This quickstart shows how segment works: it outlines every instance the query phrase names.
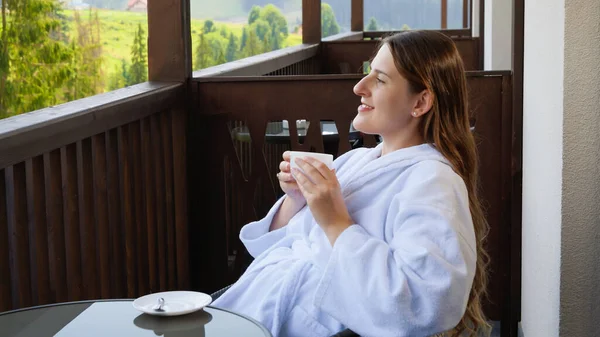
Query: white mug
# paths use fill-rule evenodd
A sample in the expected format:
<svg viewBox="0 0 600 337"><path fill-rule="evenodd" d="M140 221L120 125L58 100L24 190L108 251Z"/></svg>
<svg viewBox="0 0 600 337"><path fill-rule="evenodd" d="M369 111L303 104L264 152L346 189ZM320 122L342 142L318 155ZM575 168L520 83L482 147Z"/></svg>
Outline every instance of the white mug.
<svg viewBox="0 0 600 337"><path fill-rule="evenodd" d="M321 153L310 152L296 151L290 151L290 168L292 169L296 168L299 169L298 165L294 162L296 158L311 157L320 161L324 163L329 169L333 169L333 155L329 154Z"/></svg>

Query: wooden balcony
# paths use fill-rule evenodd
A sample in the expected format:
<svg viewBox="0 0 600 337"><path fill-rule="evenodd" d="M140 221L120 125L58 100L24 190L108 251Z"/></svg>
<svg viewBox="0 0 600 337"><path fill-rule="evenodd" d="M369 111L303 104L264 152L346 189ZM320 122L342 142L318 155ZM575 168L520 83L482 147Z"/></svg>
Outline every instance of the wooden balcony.
<svg viewBox="0 0 600 337"><path fill-rule="evenodd" d="M177 289L192 289L211 292L234 281L244 269L247 255L237 236L242 225L263 216L281 192L274 179L282 152L288 149L327 152L337 156L357 146L375 146L377 138L349 132L359 98L352 93L352 87L362 76L364 63L372 57L381 33L356 31L257 56L195 72L189 70L184 20L176 14L158 16L159 8L150 8L150 74L153 81L0 121L0 311L48 303L103 298L133 298L147 293ZM509 336L519 311L514 285L520 276L520 266L513 255L518 246L520 208L516 206L519 196L521 111L513 108L513 73L482 71L481 37L473 38L468 30L445 31L455 40L467 67L472 126L479 142L482 188L491 230L487 243L492 260L486 313L491 320L503 322L503 335ZM275 143L268 135L282 127L287 120L289 137ZM318 16L308 12L305 37L313 37ZM337 137L324 137L319 126L323 121L335 126ZM304 136L298 137L297 119L310 122ZM173 41L171 34L182 36L183 45ZM303 0L307 12L315 1ZM242 128L247 137L236 137Z"/></svg>

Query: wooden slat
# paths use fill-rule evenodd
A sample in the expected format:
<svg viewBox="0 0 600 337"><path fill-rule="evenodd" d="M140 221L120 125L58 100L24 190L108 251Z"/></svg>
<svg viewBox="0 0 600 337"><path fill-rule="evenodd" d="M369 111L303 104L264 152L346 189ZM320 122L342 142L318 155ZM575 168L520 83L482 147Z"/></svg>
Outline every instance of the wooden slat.
<svg viewBox="0 0 600 337"><path fill-rule="evenodd" d="M13 308L11 291L12 287L10 275L9 245L8 230L9 232L7 217L7 203L6 192L7 194L5 179L5 170L1 168L0 173L0 312L9 310Z"/></svg>
<svg viewBox="0 0 600 337"><path fill-rule="evenodd" d="M187 182L186 161L187 155L186 140L187 136L186 127L187 125L186 110L182 109L176 109L172 115L172 136L173 142L172 146L173 160L173 167L175 206L175 226L177 270L177 285L179 289L189 289L190 285L189 274L188 222L187 209Z"/></svg>
<svg viewBox="0 0 600 337"><path fill-rule="evenodd" d="M83 293L85 299L93 299L98 298L99 294L98 270L97 266L96 249L96 230L94 209L93 188L94 183L92 172L92 157L91 140L88 138L77 143L77 165L78 189L79 221L81 240L81 256L83 283Z"/></svg>
<svg viewBox="0 0 600 337"><path fill-rule="evenodd" d="M154 177L156 184L156 204L155 204L157 224L158 254L158 260L159 286L161 291L167 290L167 266L166 262L167 254L166 239L167 235L166 228L165 192L164 175L164 163L162 145L163 142L160 131L159 118L156 114L150 117L150 125L152 149L152 153L154 168Z"/></svg>
<svg viewBox="0 0 600 337"><path fill-rule="evenodd" d="M54 261L57 263L66 263L66 274L68 285L68 290L69 300L80 300L85 297L83 281L81 253L80 220L80 213L78 201L78 192L77 151L77 144L70 144L61 150L62 179L64 204L64 233L54 233L57 235L64 235L62 242L65 247L66 260L58 261Z"/></svg>
<svg viewBox="0 0 600 337"><path fill-rule="evenodd" d="M118 142L117 130L115 129L106 133L107 183L109 229L110 251L110 256L109 256L111 276L111 288L116 298L125 298L127 295L126 287L125 268L123 249L125 241L121 231L124 225L121 216L121 203L120 180Z"/></svg>
<svg viewBox="0 0 600 337"><path fill-rule="evenodd" d="M63 197L63 179L61 167L61 150L57 149L44 155L45 197L47 201L47 214L48 256L51 297L51 302L63 302L69 299L75 300L81 298L76 296L69 296L74 292L79 295L80 283L74 285L75 277L67 277L67 271L70 267L66 255L67 248L65 244L65 238L66 234L65 227L64 204L63 200L67 200ZM76 255L77 261L80 255Z"/></svg>
<svg viewBox="0 0 600 337"><path fill-rule="evenodd" d="M146 220L147 244L147 254L149 270L149 280L150 292L155 292L159 291L158 273L157 233L156 212L155 203L156 205L156 193L154 169L152 142L150 130L150 118L141 120L142 159L144 171L144 185Z"/></svg>
<svg viewBox="0 0 600 337"><path fill-rule="evenodd" d="M27 307L33 305L31 293L31 282L30 263L29 244L27 220L26 172L25 171L25 163L20 163L6 168L6 177L8 194L7 213L8 217L9 239L10 254L12 255L11 262L11 279L13 294L13 303L15 307Z"/></svg>
<svg viewBox="0 0 600 337"><path fill-rule="evenodd" d="M172 133L171 112L165 112L160 114L160 124L161 128L164 170L166 218L167 236L166 236L168 284L168 289L173 291L177 286L176 249L175 234L173 184L173 162Z"/></svg>
<svg viewBox="0 0 600 337"><path fill-rule="evenodd" d="M122 223L121 227L125 240L125 258L127 290L127 297L137 297L137 280L136 261L135 256L136 252L135 227L135 218L134 199L133 192L131 187L133 182L131 156L129 142L129 127L123 126L118 129L119 155L120 182L122 213Z"/></svg>
<svg viewBox="0 0 600 337"><path fill-rule="evenodd" d="M47 225L44 172L44 162L42 156L37 156L26 162L27 187L29 228L30 244L30 253L32 261L33 300L35 305L46 304L50 302L49 273Z"/></svg>
<svg viewBox="0 0 600 337"><path fill-rule="evenodd" d="M303 31L302 42L305 44L319 43L321 40L321 0L302 0L302 33Z"/></svg>
<svg viewBox="0 0 600 337"><path fill-rule="evenodd" d="M137 271L138 287L138 295L144 295L148 293L148 265L147 248L148 242L147 237L144 201L144 180L142 168L141 139L140 122L134 122L129 125L130 135L131 156L133 165L133 192L135 212L135 226Z"/></svg>
<svg viewBox="0 0 600 337"><path fill-rule="evenodd" d="M107 181L107 159L105 134L103 133L92 137L92 155L93 167L94 189L94 211L96 218L96 227L98 267L100 286L100 294L101 298L108 298L112 296L111 285L110 264L109 219Z"/></svg>
<svg viewBox="0 0 600 337"><path fill-rule="evenodd" d="M351 0L351 31L360 32L364 31L364 0Z"/></svg>

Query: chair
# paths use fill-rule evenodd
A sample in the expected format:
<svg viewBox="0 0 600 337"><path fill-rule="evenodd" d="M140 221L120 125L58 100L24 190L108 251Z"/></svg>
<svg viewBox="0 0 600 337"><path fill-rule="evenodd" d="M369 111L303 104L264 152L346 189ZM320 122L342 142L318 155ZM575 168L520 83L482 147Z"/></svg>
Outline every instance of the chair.
<svg viewBox="0 0 600 337"><path fill-rule="evenodd" d="M339 332L329 337L359 337L359 335L348 329ZM215 300L219 297L227 290L232 286L230 285L228 286L223 288L211 294L212 299Z"/></svg>

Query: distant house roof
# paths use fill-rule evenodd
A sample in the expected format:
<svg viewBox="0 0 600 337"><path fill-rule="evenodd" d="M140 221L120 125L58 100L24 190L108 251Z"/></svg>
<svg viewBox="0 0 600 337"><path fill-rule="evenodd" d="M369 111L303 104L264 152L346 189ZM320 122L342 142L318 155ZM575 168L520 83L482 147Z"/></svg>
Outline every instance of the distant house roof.
<svg viewBox="0 0 600 337"><path fill-rule="evenodd" d="M138 7L142 7L147 8L147 0L129 0L128 3L127 8L130 9L137 6Z"/></svg>

